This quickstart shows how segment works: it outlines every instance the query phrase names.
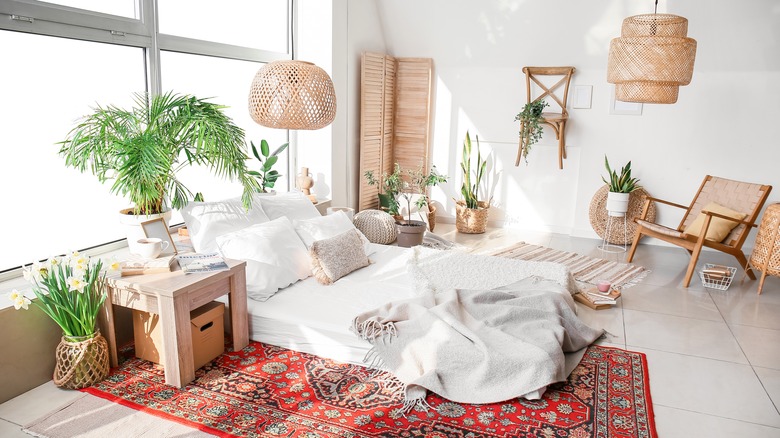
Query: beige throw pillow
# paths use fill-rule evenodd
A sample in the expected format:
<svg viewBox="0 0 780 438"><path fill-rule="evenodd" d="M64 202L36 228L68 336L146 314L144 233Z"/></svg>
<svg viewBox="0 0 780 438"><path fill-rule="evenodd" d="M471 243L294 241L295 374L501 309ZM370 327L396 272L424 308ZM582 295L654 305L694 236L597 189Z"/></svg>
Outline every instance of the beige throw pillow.
<svg viewBox="0 0 780 438"><path fill-rule="evenodd" d="M319 283L329 285L346 275L370 264L368 257L365 252L363 243L356 229L352 229L330 238L313 242L310 251L313 269L312 273Z"/></svg>
<svg viewBox="0 0 780 438"><path fill-rule="evenodd" d="M717 242L720 242L728 236L732 229L734 229L739 223L716 217L713 217L708 228L705 239ZM726 216L739 220L744 219L747 215L730 209L710 201L702 210L720 214ZM685 228L684 233L693 236L698 236L704 223L706 215L701 212L694 221L689 226Z"/></svg>

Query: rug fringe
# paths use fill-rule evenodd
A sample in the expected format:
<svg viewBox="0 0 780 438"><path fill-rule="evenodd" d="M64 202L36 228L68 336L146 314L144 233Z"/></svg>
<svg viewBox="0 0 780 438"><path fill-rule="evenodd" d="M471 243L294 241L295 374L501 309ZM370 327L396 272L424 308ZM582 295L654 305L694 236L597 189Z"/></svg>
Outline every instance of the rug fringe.
<svg viewBox="0 0 780 438"><path fill-rule="evenodd" d="M643 271L634 277L629 281L620 285L620 287L616 289L621 290L626 289L637 285L643 281L653 270L645 269Z"/></svg>

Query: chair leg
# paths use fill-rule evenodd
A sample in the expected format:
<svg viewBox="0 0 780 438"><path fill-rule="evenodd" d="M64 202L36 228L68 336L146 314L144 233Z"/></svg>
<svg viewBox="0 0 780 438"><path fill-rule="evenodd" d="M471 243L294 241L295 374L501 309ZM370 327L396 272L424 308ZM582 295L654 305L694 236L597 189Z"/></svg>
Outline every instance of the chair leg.
<svg viewBox="0 0 780 438"><path fill-rule="evenodd" d="M635 234L631 248L627 256L627 262L631 262L632 261L640 239L642 235L640 231L641 230L637 230Z"/></svg>
<svg viewBox="0 0 780 438"><path fill-rule="evenodd" d="M683 287L689 287L692 278L694 273L699 256L703 246L703 239L699 239L702 240L696 245L691 253L691 260L688 267L683 283Z"/></svg>
<svg viewBox="0 0 780 438"><path fill-rule="evenodd" d="M751 280L756 280L756 277L751 268L750 270L746 257L742 251L739 251L733 255L736 258L740 265L745 271L748 276Z"/></svg>
<svg viewBox="0 0 780 438"><path fill-rule="evenodd" d="M758 287L758 295L761 295L764 283L767 273L764 271L761 276Z"/></svg>

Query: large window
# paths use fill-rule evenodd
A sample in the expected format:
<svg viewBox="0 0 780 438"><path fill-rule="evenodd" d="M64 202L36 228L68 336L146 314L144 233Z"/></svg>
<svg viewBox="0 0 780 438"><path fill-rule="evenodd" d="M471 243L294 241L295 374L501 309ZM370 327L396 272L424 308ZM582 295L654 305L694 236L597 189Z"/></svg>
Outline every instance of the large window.
<svg viewBox="0 0 780 438"><path fill-rule="evenodd" d="M87 115L95 105L130 106L133 93L171 91L195 95L228 106L227 114L247 132L247 142L266 138L274 147L286 142L287 131L261 128L247 116L247 96L253 75L266 61L288 58L289 0L236 0L228 2L169 0L51 0L47 2L31 0L0 0L0 43L4 58L0 81L4 86L0 117L3 158L0 162L0 201L4 207L0 224L0 273L39 259L124 238L124 233L118 222L118 210L130 206L128 201L109 194L109 185L101 185L91 173L83 174L65 166L56 143L63 140L80 116ZM193 191L202 191L208 201L241 195L240 185L213 178L201 169L191 169L183 177ZM285 154L277 169L289 177L289 157ZM279 191L289 188L287 177L277 181ZM161 36L155 39L153 23L159 23ZM247 164L256 165L253 158Z"/></svg>

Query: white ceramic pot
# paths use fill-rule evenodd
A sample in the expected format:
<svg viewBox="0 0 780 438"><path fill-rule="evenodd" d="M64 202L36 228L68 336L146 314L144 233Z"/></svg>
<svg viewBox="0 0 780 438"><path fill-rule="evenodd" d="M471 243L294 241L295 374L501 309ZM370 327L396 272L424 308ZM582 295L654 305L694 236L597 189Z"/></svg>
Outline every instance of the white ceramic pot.
<svg viewBox="0 0 780 438"><path fill-rule="evenodd" d="M136 215L132 214L132 208L120 210L119 215L121 224L125 225L127 241L130 252L133 254L139 255L141 250L140 246L137 242L138 240L146 237L142 227L141 228L141 223L162 217L165 221L166 225L169 225L172 214L173 213L169 210L159 214L145 215Z"/></svg>
<svg viewBox="0 0 780 438"><path fill-rule="evenodd" d="M628 209L630 193L624 193L608 192L606 206L606 210L608 211L608 215L614 217L624 217Z"/></svg>

